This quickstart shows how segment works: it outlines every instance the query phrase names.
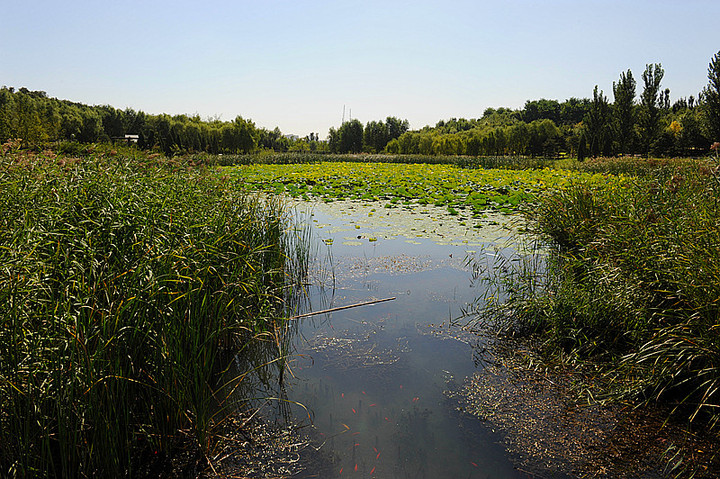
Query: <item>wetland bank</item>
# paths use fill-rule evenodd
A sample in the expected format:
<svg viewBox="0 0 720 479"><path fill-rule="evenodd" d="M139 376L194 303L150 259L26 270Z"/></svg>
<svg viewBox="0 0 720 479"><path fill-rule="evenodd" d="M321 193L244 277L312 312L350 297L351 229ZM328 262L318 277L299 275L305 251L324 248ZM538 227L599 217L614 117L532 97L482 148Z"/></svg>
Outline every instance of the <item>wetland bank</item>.
<svg viewBox="0 0 720 479"><path fill-rule="evenodd" d="M419 165L344 164L340 166L287 166L265 169L254 167L244 180L255 187L287 193L297 198L318 196L312 219L320 242L333 253L333 287L310 295L313 310L391 295L401 301L326 316L301 326L298 367L290 388L310 411L309 423L317 429L319 445L333 451L336 473L353 474L383 473L377 477L413 477L450 470L471 476L483 472L493 478L516 474L544 476L655 477L712 474L716 449L711 435L703 435L704 418L688 426L665 422L668 416L678 419L682 408L646 408L636 412L631 405L647 402L632 389L631 377L619 378L619 369L601 365L597 351L589 353L585 341L569 343L567 333L589 335L602 324L597 317L587 324L580 322L559 337L564 343L553 345L559 331L554 324L543 326L536 307L562 290L556 289L558 252L548 242L541 254L552 261L550 269L541 261L529 269L518 251L517 233L529 227L516 216L507 216L508 199L521 190L527 202L539 201L538 208L554 206L548 213L563 213L576 206L571 195L592 199L597 212L610 203L617 207L636 191L638 179L597 172L626 166L611 162L586 166L591 174L558 170L483 172L424 169ZM523 339L520 360L510 347L496 347L499 332L504 346L519 335L538 344L531 349ZM702 163L667 163L674 172L702 169ZM639 181L657 184L668 169L661 167ZM566 177L563 182L535 192L528 184L543 187L551 181L537 179L544 174L546 178ZM396 447L389 462L378 446L387 447L388 436ZM383 195L372 194L376 177L384 177ZM456 357L440 345L452 343L465 352ZM477 204L477 191L501 201ZM546 192L550 198L563 197L563 204L543 203ZM473 429L469 422L480 428L460 439L452 434ZM472 184L479 177L493 178L494 184ZM611 343L604 349L606 357L619 352ZM388 415L376 410L384 396ZM491 447L488 443L505 443L506 451ZM622 321L619 311L611 311L613 321ZM471 456L484 449L491 458ZM443 442L456 445L447 450L436 445ZM409 393L407 382L421 389ZM499 280L488 290L487 279ZM423 381L411 379L420 370ZM538 374L518 374L519 369ZM409 195L410 184L418 190Z"/></svg>

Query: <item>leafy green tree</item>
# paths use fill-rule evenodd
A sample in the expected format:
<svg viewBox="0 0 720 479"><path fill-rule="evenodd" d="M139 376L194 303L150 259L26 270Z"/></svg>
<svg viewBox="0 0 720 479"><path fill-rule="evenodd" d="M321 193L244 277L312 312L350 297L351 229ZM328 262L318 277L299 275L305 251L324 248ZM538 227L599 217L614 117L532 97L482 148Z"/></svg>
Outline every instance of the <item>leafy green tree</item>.
<svg viewBox="0 0 720 479"><path fill-rule="evenodd" d="M528 100L525 104L523 114L523 119L526 123L530 123L536 120L547 119L552 120L556 125L559 121L561 108L559 102L556 100L541 99L532 101Z"/></svg>
<svg viewBox="0 0 720 479"><path fill-rule="evenodd" d="M123 113L123 127L123 131L127 134L139 134L144 128L146 120L146 114L141 111L136 112L136 111L130 108L126 108Z"/></svg>
<svg viewBox="0 0 720 479"><path fill-rule="evenodd" d="M424 155L431 155L434 153L433 146L435 133L431 132L427 132L420 134L418 149L418 153Z"/></svg>
<svg viewBox="0 0 720 479"><path fill-rule="evenodd" d="M596 85L593 92L593 99L591 103L589 111L585 118L585 125L587 138L589 142L589 151L592 156L596 157L601 154L609 155L612 136L610 126L610 109L607 97L604 95L602 90L598 91L598 86Z"/></svg>
<svg viewBox="0 0 720 479"><path fill-rule="evenodd" d="M507 138L503 128L495 128L495 150L494 154L499 156L504 155L507 147Z"/></svg>
<svg viewBox="0 0 720 479"><path fill-rule="evenodd" d="M509 126L517 123L521 121L522 113L521 111L515 111L508 108L501 108L496 109L492 108L488 108L484 111L483 118L477 122L476 127L505 126Z"/></svg>
<svg viewBox="0 0 720 479"><path fill-rule="evenodd" d="M634 101L636 93L636 82L630 69L626 72L621 73L618 83L613 82L614 102L612 110L613 114L613 119L616 135L615 135L618 146L619 153L628 153L631 147L634 130L635 121L634 114Z"/></svg>
<svg viewBox="0 0 720 479"><path fill-rule="evenodd" d="M638 123L640 127L640 133L645 154L649 155L650 149L654 140L658 137L660 122L660 109L659 98L660 84L664 75L664 71L660 64L647 64L642 76L644 83L644 88L640 100L640 114Z"/></svg>
<svg viewBox="0 0 720 479"><path fill-rule="evenodd" d="M583 161L586 159L587 155L587 145L586 138L584 133L581 133L578 144L577 149L577 157L578 161Z"/></svg>
<svg viewBox="0 0 720 479"><path fill-rule="evenodd" d="M258 133L254 123L250 120L243 119L241 116L237 116L232 123L233 127L238 138L238 151L242 153L250 153L256 149L258 142L259 133Z"/></svg>
<svg viewBox="0 0 720 479"><path fill-rule="evenodd" d="M288 139L284 137L281 131L277 126L272 130L260 129L258 135L258 144L263 148L272 150L278 152L286 152L290 147Z"/></svg>
<svg viewBox="0 0 720 479"><path fill-rule="evenodd" d="M123 122L123 114L121 110L117 110L110 106L100 107L102 128L106 135L111 138L116 137L121 137L125 134Z"/></svg>
<svg viewBox="0 0 720 479"><path fill-rule="evenodd" d="M385 151L390 154L399 154L400 152L400 144L398 140L399 139L394 139L389 142L388 143L385 148Z"/></svg>
<svg viewBox="0 0 720 479"><path fill-rule="evenodd" d="M221 129L222 135L222 151L233 154L238 153L250 153L257 147L258 141L258 136L254 123L248 120L243 119L241 116L237 116L234 121L223 125Z"/></svg>
<svg viewBox="0 0 720 479"><path fill-rule="evenodd" d="M340 144L341 152L346 153L357 153L362 151L364 129L362 124L359 120L355 119L343 124L340 129Z"/></svg>
<svg viewBox="0 0 720 479"><path fill-rule="evenodd" d="M528 125L523 122L519 122L510 127L510 131L508 137L508 149L512 152L519 156L526 154L530 143L530 133Z"/></svg>
<svg viewBox="0 0 720 479"><path fill-rule="evenodd" d="M330 127L329 134L329 143L330 151L334 153L357 153L362 151L363 145L363 137L364 129L362 124L359 120L355 119L344 123L336 130Z"/></svg>
<svg viewBox="0 0 720 479"><path fill-rule="evenodd" d="M340 149L340 135L339 131L332 127L330 127L328 134L328 144L329 148L332 153L338 153Z"/></svg>
<svg viewBox="0 0 720 479"><path fill-rule="evenodd" d="M699 152L706 151L708 146L712 142L704 134L702 125L703 121L702 116L702 112L695 108L686 110L679 115L678 120L682 127L680 134L678 145L683 156L696 156Z"/></svg>
<svg viewBox="0 0 720 479"><path fill-rule="evenodd" d="M61 114L61 137L67 140L78 140L82 129L82 114L79 108L73 107L66 107Z"/></svg>
<svg viewBox="0 0 720 479"><path fill-rule="evenodd" d="M532 157L539 156L555 156L557 149L557 140L559 136L559 130L553 121L549 119L543 119L534 121L528 125L528 151Z"/></svg>
<svg viewBox="0 0 720 479"><path fill-rule="evenodd" d="M94 110L87 110L82 117L82 125L78 137L79 141L88 143L97 141L103 132L102 127L102 121L100 115Z"/></svg>
<svg viewBox="0 0 720 479"><path fill-rule="evenodd" d="M480 153L481 143L482 140L480 135L477 130L473 130L470 134L468 139L466 143L466 154L470 156L479 156Z"/></svg>
<svg viewBox="0 0 720 479"><path fill-rule="evenodd" d="M381 121L371 121L366 124L363 134L364 151L377 152L382 152L389 140L388 135L388 130L385 124Z"/></svg>
<svg viewBox="0 0 720 479"><path fill-rule="evenodd" d="M568 125L576 125L582 121L589 108L590 100L586 98L580 99L572 97L560 104L560 111L559 124Z"/></svg>
<svg viewBox="0 0 720 479"><path fill-rule="evenodd" d="M398 149L398 153L403 154L418 154L420 151L420 139L422 135L421 133L408 131L404 133L397 139L399 148Z"/></svg>
<svg viewBox="0 0 720 479"><path fill-rule="evenodd" d="M720 141L720 51L714 55L708 69L708 75L709 83L703 90L704 103L703 108L703 118L704 128L711 141Z"/></svg>
<svg viewBox="0 0 720 479"><path fill-rule="evenodd" d="M385 125L387 130L387 137L388 141L399 138L401 135L409 130L409 124L408 120L401 120L395 117L387 117L385 121Z"/></svg>
<svg viewBox="0 0 720 479"><path fill-rule="evenodd" d="M659 99L659 106L664 112L668 112L670 109L670 90L669 88L665 88L660 94Z"/></svg>
<svg viewBox="0 0 720 479"><path fill-rule="evenodd" d="M5 87L0 88L0 141L8 140L15 136L15 106L14 89Z"/></svg>
<svg viewBox="0 0 720 479"><path fill-rule="evenodd" d="M23 145L36 145L45 140L41 123L34 97L27 93L23 93L21 88L21 94L16 95L15 108L15 119L14 124L16 125L15 136L23 140Z"/></svg>

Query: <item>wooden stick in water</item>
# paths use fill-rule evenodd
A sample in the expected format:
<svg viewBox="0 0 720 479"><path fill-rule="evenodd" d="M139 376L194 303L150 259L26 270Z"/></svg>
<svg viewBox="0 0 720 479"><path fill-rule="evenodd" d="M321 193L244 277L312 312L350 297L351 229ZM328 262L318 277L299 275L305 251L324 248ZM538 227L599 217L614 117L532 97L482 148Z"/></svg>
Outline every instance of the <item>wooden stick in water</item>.
<svg viewBox="0 0 720 479"><path fill-rule="evenodd" d="M362 306L374 304L394 300L397 298L395 297L391 297L389 298L379 299L343 306L318 311L306 313L288 318L290 320L322 314L329 313L346 309Z"/></svg>

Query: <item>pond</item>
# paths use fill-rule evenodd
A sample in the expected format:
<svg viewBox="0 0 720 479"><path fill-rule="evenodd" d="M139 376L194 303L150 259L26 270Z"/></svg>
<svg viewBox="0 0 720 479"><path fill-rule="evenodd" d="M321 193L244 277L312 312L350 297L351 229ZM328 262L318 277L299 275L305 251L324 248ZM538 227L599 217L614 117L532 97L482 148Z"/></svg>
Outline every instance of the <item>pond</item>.
<svg viewBox="0 0 720 479"><path fill-rule="evenodd" d="M324 263L310 290L307 310L314 311L384 299L395 299L299 319L290 377L285 386L294 420L309 426L316 443L334 458L333 469L337 477L419 478L449 477L506 478L532 477L514 468L498 434L480 420L460 413L445 391L458 389L467 377L484 368L483 354L484 338L463 331L459 319L476 299L482 296L484 285L467 265L467 260L507 247L514 218L501 216L477 218L469 225L440 208L382 208L377 203L337 202L330 204L297 204L298 215L314 225Z"/></svg>

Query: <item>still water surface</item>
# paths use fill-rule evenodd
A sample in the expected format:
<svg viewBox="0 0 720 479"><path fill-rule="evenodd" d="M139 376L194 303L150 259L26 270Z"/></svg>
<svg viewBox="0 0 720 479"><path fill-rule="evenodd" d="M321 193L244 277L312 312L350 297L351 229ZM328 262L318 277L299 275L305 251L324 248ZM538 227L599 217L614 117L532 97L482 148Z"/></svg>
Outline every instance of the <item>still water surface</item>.
<svg viewBox="0 0 720 479"><path fill-rule="evenodd" d="M286 385L288 398L305 406L291 408L295 420L311 426L320 445L335 458L336 477L421 478L511 478L528 476L514 468L497 435L483 422L460 413L443 392L461 387L464 379L483 368L481 353L484 339L464 332L457 326L450 326L483 292L482 285L466 265L466 258L481 255L504 240L508 231L488 222L475 230L458 228L459 236L453 236L452 218L424 216L420 220L394 211L396 222L407 224L404 230L394 229L388 213L346 204L314 209L312 219L322 250L332 274L320 275L310 294L309 309L314 311L372 300L394 297L392 301L350 309L299 320L291 378ZM384 223L369 221L382 214Z"/></svg>

